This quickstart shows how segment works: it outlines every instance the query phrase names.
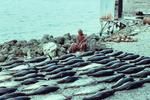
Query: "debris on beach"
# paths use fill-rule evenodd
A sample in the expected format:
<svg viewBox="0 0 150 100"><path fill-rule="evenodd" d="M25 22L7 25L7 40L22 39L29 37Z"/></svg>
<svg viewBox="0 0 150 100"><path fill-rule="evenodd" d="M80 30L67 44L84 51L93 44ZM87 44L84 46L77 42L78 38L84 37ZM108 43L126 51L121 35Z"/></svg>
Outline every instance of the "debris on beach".
<svg viewBox="0 0 150 100"><path fill-rule="evenodd" d="M117 34L115 35L109 36L104 39L105 42L137 42L137 39L134 39L133 37L122 34Z"/></svg>

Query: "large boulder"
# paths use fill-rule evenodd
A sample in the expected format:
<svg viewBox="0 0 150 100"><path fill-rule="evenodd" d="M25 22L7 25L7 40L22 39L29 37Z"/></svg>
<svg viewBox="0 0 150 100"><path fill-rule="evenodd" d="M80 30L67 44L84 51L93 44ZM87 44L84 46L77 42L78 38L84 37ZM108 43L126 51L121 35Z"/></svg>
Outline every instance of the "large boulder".
<svg viewBox="0 0 150 100"><path fill-rule="evenodd" d="M7 43L11 46L17 45L15 44L19 41L15 40L12 40Z"/></svg>
<svg viewBox="0 0 150 100"><path fill-rule="evenodd" d="M72 37L71 37L70 33L68 33L64 35L65 40L71 40Z"/></svg>
<svg viewBox="0 0 150 100"><path fill-rule="evenodd" d="M7 56L0 54L0 62L4 62L7 58Z"/></svg>
<svg viewBox="0 0 150 100"><path fill-rule="evenodd" d="M43 48L42 46L43 52L44 54L49 56L54 57L56 56L57 46L57 44L53 42L51 42L43 44Z"/></svg>
<svg viewBox="0 0 150 100"><path fill-rule="evenodd" d="M88 50L96 50L97 46L96 48L97 44L96 44L99 39L99 36L95 34L91 34L91 35L87 37L87 44Z"/></svg>
<svg viewBox="0 0 150 100"><path fill-rule="evenodd" d="M21 40L23 41L18 41L16 44L17 47L23 47L27 46L27 41L25 40Z"/></svg>
<svg viewBox="0 0 150 100"><path fill-rule="evenodd" d="M57 44L59 44L63 45L65 42L65 38L63 37L56 37L55 39Z"/></svg>

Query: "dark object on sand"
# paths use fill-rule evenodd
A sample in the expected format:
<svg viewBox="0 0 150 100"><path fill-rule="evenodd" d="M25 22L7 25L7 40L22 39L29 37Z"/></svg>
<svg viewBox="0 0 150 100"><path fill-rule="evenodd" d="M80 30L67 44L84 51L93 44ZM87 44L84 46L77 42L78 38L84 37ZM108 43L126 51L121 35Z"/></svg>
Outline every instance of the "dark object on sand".
<svg viewBox="0 0 150 100"><path fill-rule="evenodd" d="M61 65L52 65L54 66L50 66L46 68L41 69L41 72L50 72L54 70L59 68L63 68L65 66Z"/></svg>
<svg viewBox="0 0 150 100"><path fill-rule="evenodd" d="M31 98L27 96L19 96L17 97L16 97L8 99L9 100L30 100Z"/></svg>
<svg viewBox="0 0 150 100"><path fill-rule="evenodd" d="M136 63L142 61L140 60L144 60L142 59L145 57L141 56L133 60L128 61L131 63Z"/></svg>
<svg viewBox="0 0 150 100"><path fill-rule="evenodd" d="M66 62L62 63L62 65L70 65L81 62L84 62L84 60L80 59L72 59Z"/></svg>
<svg viewBox="0 0 150 100"><path fill-rule="evenodd" d="M122 74L118 74L116 75L110 76L109 78L102 80L98 81L98 83L103 83L101 82L109 83L118 81L120 79L126 75Z"/></svg>
<svg viewBox="0 0 150 100"><path fill-rule="evenodd" d="M74 57L75 55L70 53L59 57L58 60L64 60L70 57Z"/></svg>
<svg viewBox="0 0 150 100"><path fill-rule="evenodd" d="M102 91L93 95L92 96L83 98L83 100L102 100L108 97L113 95L115 91L113 90L105 90L103 91Z"/></svg>
<svg viewBox="0 0 150 100"><path fill-rule="evenodd" d="M47 79L55 79L62 78L68 76L73 76L77 73L74 71L63 71L65 72L60 72L60 73L53 75L55 76L51 76Z"/></svg>
<svg viewBox="0 0 150 100"><path fill-rule="evenodd" d="M31 73L37 73L37 70L22 70L18 72L13 75L13 77L21 77Z"/></svg>
<svg viewBox="0 0 150 100"><path fill-rule="evenodd" d="M141 16L143 16L144 15L142 11L138 11L137 13L136 11L136 15Z"/></svg>
<svg viewBox="0 0 150 100"><path fill-rule="evenodd" d="M63 71L68 71L73 69L73 67L69 66L64 66L66 67L58 68L50 72L47 72L46 75L51 75L59 73Z"/></svg>
<svg viewBox="0 0 150 100"><path fill-rule="evenodd" d="M111 88L115 88L120 86L127 82L133 82L134 80L134 79L130 77L126 77L124 78L123 78L117 81Z"/></svg>
<svg viewBox="0 0 150 100"><path fill-rule="evenodd" d="M16 88L12 88L0 87L0 96L6 94L7 93L11 93L16 91L17 89Z"/></svg>
<svg viewBox="0 0 150 100"><path fill-rule="evenodd" d="M18 77L13 80L15 81L23 81L30 78L43 77L44 79L44 75L43 74L31 73L32 74L28 74L22 77Z"/></svg>
<svg viewBox="0 0 150 100"><path fill-rule="evenodd" d="M94 51L86 51L88 52L84 52L78 57L81 57L90 56L94 54Z"/></svg>
<svg viewBox="0 0 150 100"><path fill-rule="evenodd" d="M114 69L119 68L124 65L129 64L125 62L117 62L119 63L114 63L114 64L110 66L105 66L109 69Z"/></svg>
<svg viewBox="0 0 150 100"><path fill-rule="evenodd" d="M150 64L150 59L144 59L140 61L134 64L138 65L141 65Z"/></svg>
<svg viewBox="0 0 150 100"><path fill-rule="evenodd" d="M38 82L38 78L30 78L26 79L22 82L20 83L23 85L28 85L33 84L37 82Z"/></svg>
<svg viewBox="0 0 150 100"><path fill-rule="evenodd" d="M100 53L109 54L109 53L113 53L113 49L102 49L104 50L100 51Z"/></svg>
<svg viewBox="0 0 150 100"><path fill-rule="evenodd" d="M66 77L56 82L60 84L63 83L70 83L75 81L78 80L79 77L69 76Z"/></svg>
<svg viewBox="0 0 150 100"><path fill-rule="evenodd" d="M112 57L118 56L124 53L121 51L117 51L109 54L107 55L112 56L114 56Z"/></svg>
<svg viewBox="0 0 150 100"><path fill-rule="evenodd" d="M39 95L46 94L57 91L57 90L60 88L56 86L52 86L44 85L34 91L30 93L27 94L31 96L34 95Z"/></svg>
<svg viewBox="0 0 150 100"><path fill-rule="evenodd" d="M114 61L118 60L114 58L108 58L98 61L94 61L95 63L102 64L106 64L113 61Z"/></svg>
<svg viewBox="0 0 150 100"><path fill-rule="evenodd" d="M140 80L139 81L127 82L120 86L116 88L114 88L114 91L119 91L126 90L135 89L140 87L143 86L144 82Z"/></svg>
<svg viewBox="0 0 150 100"><path fill-rule="evenodd" d="M45 56L40 56L42 57L38 57L28 60L24 61L27 63L34 63L41 62L47 59L47 57Z"/></svg>
<svg viewBox="0 0 150 100"><path fill-rule="evenodd" d="M143 70L143 71L133 74L130 75L130 77L140 78L144 78L148 76L149 74L150 76L150 71L148 70Z"/></svg>
<svg viewBox="0 0 150 100"><path fill-rule="evenodd" d="M15 63L24 63L24 60L18 59L19 60L15 60L9 61L5 63L1 64L1 66L7 66L11 65Z"/></svg>
<svg viewBox="0 0 150 100"><path fill-rule="evenodd" d="M134 67L128 68L122 71L118 71L119 73L130 74L139 72L145 69L145 67L138 66L140 67Z"/></svg>
<svg viewBox="0 0 150 100"><path fill-rule="evenodd" d="M114 74L114 71L112 70L103 70L101 71L96 72L94 73L88 75L90 76L97 77L110 76Z"/></svg>
<svg viewBox="0 0 150 100"><path fill-rule="evenodd" d="M14 98L20 96L28 96L24 93L19 92L15 92L13 93L9 93L5 94L2 96L0 96L0 100L8 100L10 98Z"/></svg>
<svg viewBox="0 0 150 100"><path fill-rule="evenodd" d="M129 55L123 58L120 59L122 60L134 60L138 58L140 56L138 55Z"/></svg>
<svg viewBox="0 0 150 100"><path fill-rule="evenodd" d="M114 71L121 71L129 68L136 67L134 64L126 64L119 67L120 68L115 68Z"/></svg>
<svg viewBox="0 0 150 100"><path fill-rule="evenodd" d="M90 58L88 58L88 61L93 61L91 62L95 61L98 61L108 58L108 56L94 56Z"/></svg>

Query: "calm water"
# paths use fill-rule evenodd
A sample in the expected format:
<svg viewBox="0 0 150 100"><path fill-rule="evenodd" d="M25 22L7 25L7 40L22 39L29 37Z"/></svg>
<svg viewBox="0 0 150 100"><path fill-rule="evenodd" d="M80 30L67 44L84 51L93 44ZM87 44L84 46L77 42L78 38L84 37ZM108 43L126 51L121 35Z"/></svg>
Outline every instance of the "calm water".
<svg viewBox="0 0 150 100"><path fill-rule="evenodd" d="M60 35L70 32L70 33L75 34L79 28L82 28L86 34L94 33L98 33L100 29L100 26L99 19L101 11L100 10L100 0L2 0L0 3L0 42L2 42L13 39L23 39L40 38L45 34L49 34L57 36ZM106 0L102 0L104 1L108 2Z"/></svg>

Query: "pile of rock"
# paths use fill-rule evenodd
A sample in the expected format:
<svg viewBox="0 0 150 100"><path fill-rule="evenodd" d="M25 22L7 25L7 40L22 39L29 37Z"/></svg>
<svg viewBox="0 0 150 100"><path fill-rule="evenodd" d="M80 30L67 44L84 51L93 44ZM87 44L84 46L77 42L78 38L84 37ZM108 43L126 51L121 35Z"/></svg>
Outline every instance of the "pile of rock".
<svg viewBox="0 0 150 100"><path fill-rule="evenodd" d="M25 40L23 41L11 40L13 41L6 42L2 44L1 43L0 50L0 55L4 55L2 56L0 56L0 60L1 58L0 62L2 62L6 60L7 58L7 60L16 59L19 57L20 59L20 57L22 58L27 57L29 52L30 52L33 57L36 56L40 56L42 55L42 51L39 46L40 42L39 44L38 40L34 40L26 41Z"/></svg>
<svg viewBox="0 0 150 100"><path fill-rule="evenodd" d="M58 37L54 37L51 35L44 35L41 39L37 40L38 39L32 39L28 41L24 40L20 41L16 40L12 40L4 43L0 45L0 62L5 62L3 61L9 60L21 58L25 59L29 58L33 57L32 58L44 55L43 48L42 49L43 45L44 45L51 42L55 43L57 45L56 54L55 56L58 56L66 54L68 50L72 43L76 42L76 36L69 33L68 33L63 36ZM88 38L88 44L89 50L93 50L95 48L101 48L102 46L105 47L105 46L101 44L99 36L95 35L90 35Z"/></svg>

